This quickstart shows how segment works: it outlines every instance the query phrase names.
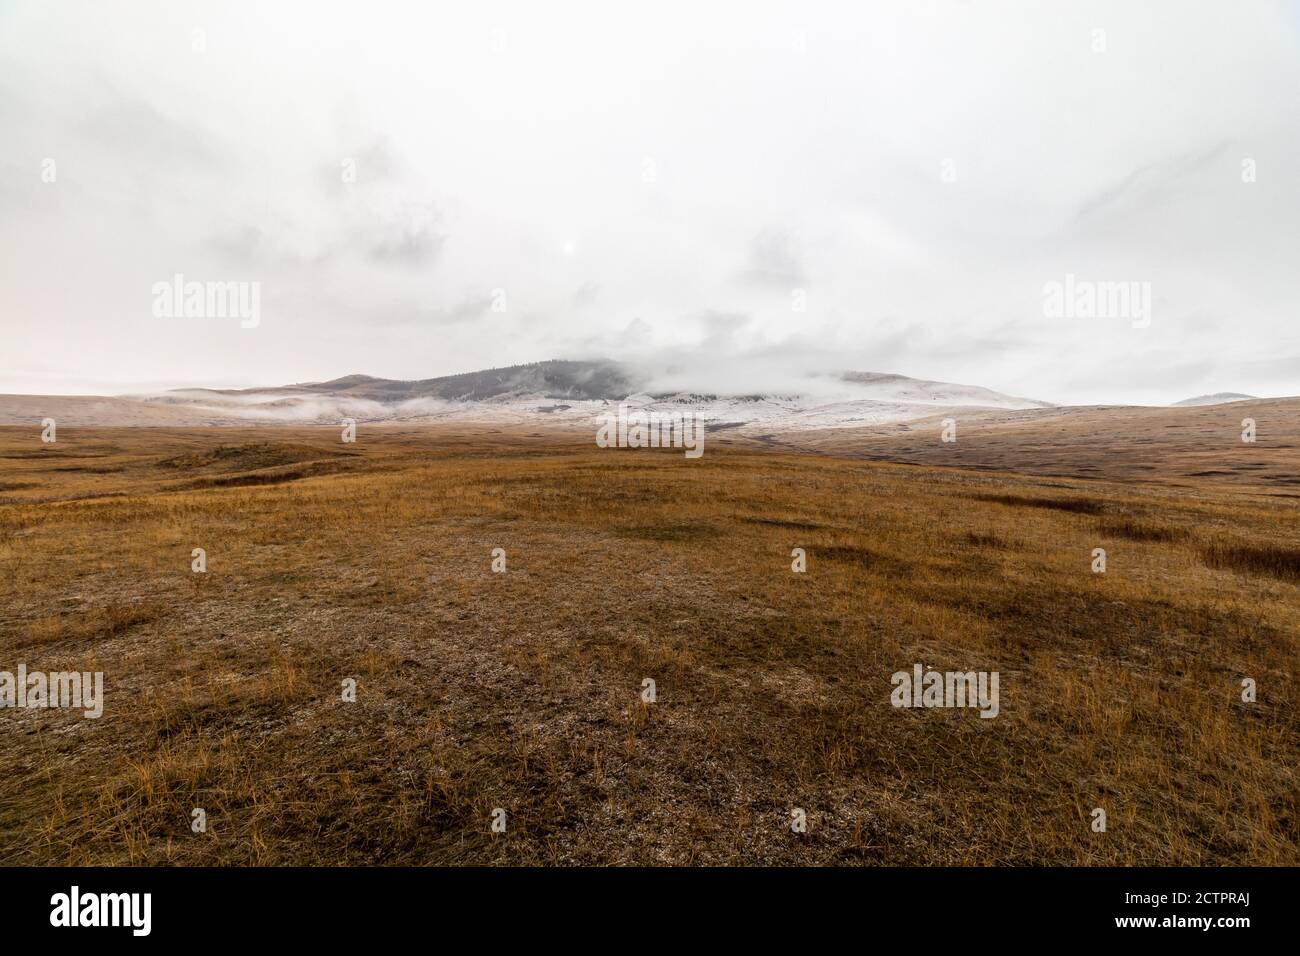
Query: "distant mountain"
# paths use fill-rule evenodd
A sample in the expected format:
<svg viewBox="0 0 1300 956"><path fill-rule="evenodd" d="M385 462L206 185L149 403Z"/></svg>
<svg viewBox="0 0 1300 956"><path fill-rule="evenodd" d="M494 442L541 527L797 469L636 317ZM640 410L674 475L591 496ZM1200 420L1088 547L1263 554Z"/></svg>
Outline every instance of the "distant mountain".
<svg viewBox="0 0 1300 956"><path fill-rule="evenodd" d="M650 378L614 361L549 360L541 362L469 372L421 380L395 380L355 374L328 381L239 390L183 389L169 394L187 399L205 396L236 396L265 399L312 395L365 400L391 404L426 398L454 402L469 402L532 397L576 401L621 401L627 397L672 399L679 403L716 400L720 397L756 401L772 398L799 399L785 390L780 395L749 389L743 394L705 388L686 393L651 389ZM1053 407L1048 403L1006 395L983 387L930 381L894 374L849 371L830 374L819 381L817 391L825 393L827 380L843 387L833 400L882 402L894 404L965 405L1011 408Z"/></svg>
<svg viewBox="0 0 1300 956"><path fill-rule="evenodd" d="M969 405L1006 408L1053 408L1052 403L1006 395L984 387L929 381L896 374L857 372L846 372L839 376L842 381L855 385L854 394L855 398L898 403Z"/></svg>
<svg viewBox="0 0 1300 956"><path fill-rule="evenodd" d="M849 427L918 420L960 408L1024 413L1054 408L1047 403L1007 395L982 387L930 381L894 374L848 371L809 376L805 388L798 388L798 378L788 378L780 390L720 388L712 386L705 371L694 382L673 371L658 378L613 361L553 360L418 380L393 380L356 373L328 381L245 389L186 388L155 394L101 398L15 397L10 409L0 400L0 424L12 414L20 420L43 409L58 409L60 420L86 424L150 424L333 423L348 418L369 422L486 422L502 425L531 425L543 422L585 428L608 404L625 402L648 411L691 411L717 427L778 431ZM733 383L742 378L732 366L725 378Z"/></svg>
<svg viewBox="0 0 1300 956"><path fill-rule="evenodd" d="M1174 406L1200 406L1220 404L1256 399L1258 397L1241 393L1223 392L1193 397L1174 403Z"/></svg>
<svg viewBox="0 0 1300 956"><path fill-rule="evenodd" d="M641 384L622 366L610 361L549 360L540 362L412 381L383 379L364 375L352 375L326 382L286 386L282 391L315 393L368 399L384 402L398 402L416 398L436 398L451 401L481 401L508 395L536 395L557 399L617 399L637 391Z"/></svg>

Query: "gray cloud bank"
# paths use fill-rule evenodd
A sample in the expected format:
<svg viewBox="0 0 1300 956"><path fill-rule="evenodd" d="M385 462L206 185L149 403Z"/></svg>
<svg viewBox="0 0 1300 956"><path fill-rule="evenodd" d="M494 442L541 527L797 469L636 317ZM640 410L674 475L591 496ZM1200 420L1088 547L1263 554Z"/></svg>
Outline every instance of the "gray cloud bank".
<svg viewBox="0 0 1300 956"><path fill-rule="evenodd" d="M669 381L739 391L777 391L840 368L892 371L1061 402L1166 402L1209 391L1300 394L1298 299L1300 16L1294 3L1127 3L659 4L638 14L595 3L473 5L109 3L0 6L0 275L1 392L127 391L140 385L277 385L360 372L406 380L553 357L609 357L658 367ZM201 280L260 282L263 319L255 329L221 317L156 319L150 312L150 287L178 273ZM1117 318L1046 318L1043 285L1065 278L1150 283L1150 327Z"/></svg>

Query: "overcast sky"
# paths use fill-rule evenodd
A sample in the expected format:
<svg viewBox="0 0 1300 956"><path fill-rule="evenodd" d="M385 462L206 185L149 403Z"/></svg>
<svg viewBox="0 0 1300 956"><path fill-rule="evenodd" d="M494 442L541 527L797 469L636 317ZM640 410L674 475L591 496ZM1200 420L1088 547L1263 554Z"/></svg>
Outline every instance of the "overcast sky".
<svg viewBox="0 0 1300 956"><path fill-rule="evenodd" d="M1300 395L1300 2L784 3L163 3L0 0L0 392L117 392L165 386L285 384L355 373L410 379L544 359L600 356L675 367L747 389L787 386L805 372L846 367L967 383L1058 402L1164 402L1213 391ZM260 282L260 325L244 329L236 318L157 318L152 287L180 272L187 280ZM1150 282L1151 322L1044 315L1044 284L1077 280Z"/></svg>

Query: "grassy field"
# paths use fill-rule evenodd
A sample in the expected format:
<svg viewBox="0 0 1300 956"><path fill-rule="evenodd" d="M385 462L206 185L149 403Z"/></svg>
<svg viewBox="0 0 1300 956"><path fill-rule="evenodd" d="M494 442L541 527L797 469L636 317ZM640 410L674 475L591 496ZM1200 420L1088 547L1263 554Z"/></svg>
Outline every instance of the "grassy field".
<svg viewBox="0 0 1300 956"><path fill-rule="evenodd" d="M370 428L345 446L334 429L60 429L57 445L41 445L37 428L0 428L0 669L103 671L106 707L97 721L66 710L0 710L0 862L39 864L1300 864L1300 717L1296 712L1300 592L1300 509L1294 499L1237 488L1064 478L858 460L714 443L694 462L677 451L596 449L590 435ZM891 707L891 675L914 665L1000 673L1000 713ZM192 572L192 549L206 550L207 573ZM791 571L793 548L806 550L807 572ZM207 832L191 832L193 809L206 810ZM1242 702L1242 678L1257 682L1258 700ZM491 832L493 809L506 810L506 833ZM806 811L807 833L791 831L793 809ZM1106 549L1106 573L1092 573L1094 548ZM1106 810L1107 831L1092 831L1093 808ZM356 679L356 703L341 700L344 679ZM505 549L506 572L492 571L494 548ZM644 679L655 681L656 702L642 701Z"/></svg>

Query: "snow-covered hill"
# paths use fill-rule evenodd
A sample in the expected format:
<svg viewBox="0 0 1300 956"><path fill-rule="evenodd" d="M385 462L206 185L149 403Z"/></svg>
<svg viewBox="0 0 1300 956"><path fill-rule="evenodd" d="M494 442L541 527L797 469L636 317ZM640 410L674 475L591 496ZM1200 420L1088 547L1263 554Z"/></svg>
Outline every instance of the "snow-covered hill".
<svg viewBox="0 0 1300 956"><path fill-rule="evenodd" d="M693 412L715 428L763 433L882 424L924 418L952 408L1021 409L1049 408L1048 403L1006 395L983 387L921 380L900 375L862 372L834 372L808 379L808 388L799 394L655 391L653 376L613 362L552 361L422 380L400 381L355 374L325 382L238 390L184 389L163 393L60 403L64 414L79 424L139 424L336 423L344 418L373 422L480 422L504 425L563 424L584 428L604 412L623 403L650 411ZM0 418L15 403L0 401Z"/></svg>
<svg viewBox="0 0 1300 956"><path fill-rule="evenodd" d="M1175 406L1200 406L1222 404L1240 401L1254 400L1257 396L1231 392L1222 392L1193 397L1174 403Z"/></svg>

